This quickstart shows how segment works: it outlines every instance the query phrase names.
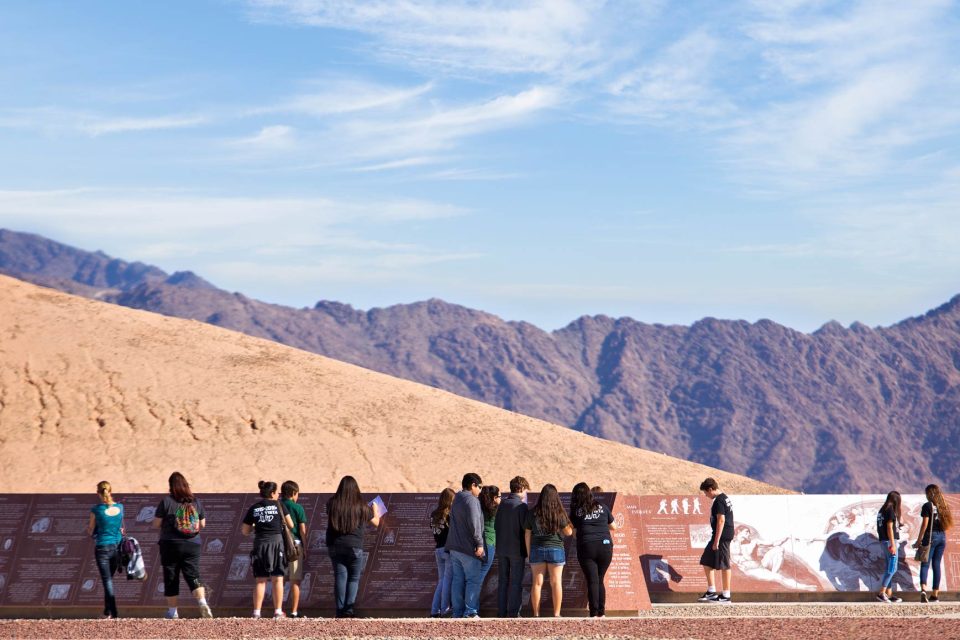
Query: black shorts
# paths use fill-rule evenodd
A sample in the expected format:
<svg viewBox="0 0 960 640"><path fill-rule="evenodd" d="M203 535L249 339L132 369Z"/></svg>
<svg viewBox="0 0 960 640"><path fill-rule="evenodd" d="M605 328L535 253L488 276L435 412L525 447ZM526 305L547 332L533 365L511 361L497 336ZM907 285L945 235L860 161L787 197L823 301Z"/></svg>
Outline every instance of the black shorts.
<svg viewBox="0 0 960 640"><path fill-rule="evenodd" d="M717 552L712 549L713 540L711 539L706 546L700 560L700 565L714 569L731 569L730 554L730 540L719 540Z"/></svg>
<svg viewBox="0 0 960 640"><path fill-rule="evenodd" d="M182 574L191 593L203 585L200 579L200 557L201 545L195 541L187 540L161 540L159 544L161 564L163 569L164 587L164 595L168 597L179 596L179 589L180 575Z"/></svg>
<svg viewBox="0 0 960 640"><path fill-rule="evenodd" d="M255 538L250 556L254 578L260 578L281 577L285 575L287 563L283 551L284 547L283 538L279 535L262 538Z"/></svg>

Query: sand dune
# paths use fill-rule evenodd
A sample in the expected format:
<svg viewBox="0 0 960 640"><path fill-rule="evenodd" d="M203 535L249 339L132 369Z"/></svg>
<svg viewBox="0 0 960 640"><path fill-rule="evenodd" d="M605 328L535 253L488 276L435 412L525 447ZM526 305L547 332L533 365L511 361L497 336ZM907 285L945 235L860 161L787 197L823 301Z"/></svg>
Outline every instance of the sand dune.
<svg viewBox="0 0 960 640"><path fill-rule="evenodd" d="M255 491L257 479L296 479L305 492L331 491L342 474L354 474L366 491L433 491L458 483L463 472L476 471L488 482L503 486L516 474L525 475L535 487L551 481L565 491L580 480L627 493L694 493L702 477L713 474L731 493L785 493L782 489L678 459L606 441L431 388L202 323L171 318L71 296L0 276L0 486L4 492L91 492L98 479L109 479L118 491L163 491L170 470L183 470L197 491Z"/></svg>

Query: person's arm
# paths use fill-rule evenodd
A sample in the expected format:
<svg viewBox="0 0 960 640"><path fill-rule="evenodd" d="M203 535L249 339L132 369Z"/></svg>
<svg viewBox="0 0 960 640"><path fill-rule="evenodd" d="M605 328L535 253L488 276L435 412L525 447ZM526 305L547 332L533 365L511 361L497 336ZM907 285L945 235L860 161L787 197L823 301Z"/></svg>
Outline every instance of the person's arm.
<svg viewBox="0 0 960 640"><path fill-rule="evenodd" d="M892 519L887 521L886 527L887 533L888 550L892 556L896 554L896 549L894 535L894 527Z"/></svg>
<svg viewBox="0 0 960 640"><path fill-rule="evenodd" d="M96 519L94 514L90 512L88 524L86 529L87 535L93 535L96 527Z"/></svg>
<svg viewBox="0 0 960 640"><path fill-rule="evenodd" d="M725 514L719 514L716 518L716 530L714 535L714 539L712 544L712 548L715 552L719 547L720 536L721 537L725 522Z"/></svg>
<svg viewBox="0 0 960 640"><path fill-rule="evenodd" d="M378 506L376 502L371 505L371 510L373 514L369 522L375 527L378 527L381 519Z"/></svg>
<svg viewBox="0 0 960 640"><path fill-rule="evenodd" d="M163 520L163 519L159 517L155 517L152 522L152 527L156 529L157 529L161 528Z"/></svg>
<svg viewBox="0 0 960 640"><path fill-rule="evenodd" d="M608 527L610 531L617 531L618 527L612 513L608 511Z"/></svg>
<svg viewBox="0 0 960 640"><path fill-rule="evenodd" d="M290 530L294 529L294 523L289 513L284 515L286 525Z"/></svg>
<svg viewBox="0 0 960 640"><path fill-rule="evenodd" d="M206 521L205 517L201 517L199 521L199 526L200 530L204 529L206 525Z"/></svg>
<svg viewBox="0 0 960 640"><path fill-rule="evenodd" d="M568 522L565 528L562 529L560 533L564 536L568 536L567 537L571 536L574 532L574 528L572 524Z"/></svg>
<svg viewBox="0 0 960 640"><path fill-rule="evenodd" d="M475 551L475 556L479 558L483 556L485 551L484 542L484 520L479 500L472 500L470 506L470 510L472 529L472 534Z"/></svg>
<svg viewBox="0 0 960 640"><path fill-rule="evenodd" d="M527 554L528 559L531 553L531 529L526 529L524 533L525 543Z"/></svg>
<svg viewBox="0 0 960 640"><path fill-rule="evenodd" d="M244 536L249 536L253 532L254 528L253 526L246 523L241 523L241 531Z"/></svg>
<svg viewBox="0 0 960 640"><path fill-rule="evenodd" d="M300 539L305 542L307 539L307 527L305 522L300 522L299 527Z"/></svg>
<svg viewBox="0 0 960 640"><path fill-rule="evenodd" d="M912 546L916 548L920 546L923 540L930 518L924 516L922 519L920 528L917 540Z"/></svg>

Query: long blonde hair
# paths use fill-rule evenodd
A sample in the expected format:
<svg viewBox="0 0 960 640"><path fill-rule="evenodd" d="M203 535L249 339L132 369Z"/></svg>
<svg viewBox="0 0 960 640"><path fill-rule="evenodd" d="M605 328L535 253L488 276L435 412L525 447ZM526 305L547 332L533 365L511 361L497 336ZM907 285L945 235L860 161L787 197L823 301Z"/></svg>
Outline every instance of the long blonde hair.
<svg viewBox="0 0 960 640"><path fill-rule="evenodd" d="M104 480L99 482L97 485L97 493L105 504L111 504L114 502L112 498L112 488L109 482Z"/></svg>
<svg viewBox="0 0 960 640"><path fill-rule="evenodd" d="M935 505L938 511L940 522L944 532L951 528L953 523L951 512L938 485L934 484L930 484L925 489L926 498Z"/></svg>

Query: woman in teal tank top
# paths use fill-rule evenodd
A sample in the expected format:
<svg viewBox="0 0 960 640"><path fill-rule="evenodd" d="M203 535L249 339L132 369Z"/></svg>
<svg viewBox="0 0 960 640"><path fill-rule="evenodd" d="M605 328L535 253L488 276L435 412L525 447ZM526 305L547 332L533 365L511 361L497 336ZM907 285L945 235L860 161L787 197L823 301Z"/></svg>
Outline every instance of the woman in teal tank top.
<svg viewBox="0 0 960 640"><path fill-rule="evenodd" d="M104 618L117 618L118 614L113 586L112 577L119 566L120 560L118 547L123 535L123 506L113 500L111 484L105 480L97 484L97 493L100 499L100 503L92 507L88 524L87 531L95 540L95 560L104 586Z"/></svg>

